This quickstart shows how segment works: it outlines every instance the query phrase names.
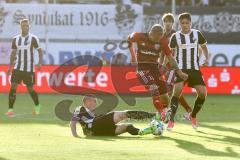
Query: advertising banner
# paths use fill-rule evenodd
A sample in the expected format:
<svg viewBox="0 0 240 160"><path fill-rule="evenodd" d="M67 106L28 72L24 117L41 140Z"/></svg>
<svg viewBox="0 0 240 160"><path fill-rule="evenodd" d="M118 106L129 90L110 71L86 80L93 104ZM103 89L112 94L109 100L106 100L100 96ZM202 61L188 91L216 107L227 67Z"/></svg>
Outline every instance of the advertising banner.
<svg viewBox="0 0 240 160"><path fill-rule="evenodd" d="M47 5L43 4L10 4L4 3L0 5L0 37L8 39L16 35L19 31L19 21L23 18L29 18L31 25L31 31L35 34L40 38L45 38L47 33L49 39L80 40L103 40L110 39L117 40L121 39L133 31L141 31L142 27L142 20L143 10L141 5L75 5L67 4L63 5L59 4L51 4Z"/></svg>
<svg viewBox="0 0 240 160"><path fill-rule="evenodd" d="M103 92L117 94L138 94L147 93L144 87L137 78L135 72L136 68L132 66L127 66L123 67L117 66L106 67L101 67L93 66L95 67L80 66L82 67L74 66L43 66L41 70L35 73L35 89L40 93L54 93L77 94L92 93ZM240 67L208 67L201 70L208 90L208 94L240 94L240 80L239 76L240 72ZM4 65L0 67L0 93L7 93L10 88L10 77L6 74L8 66ZM19 85L18 92L27 92L27 88L23 85ZM184 93L191 93L196 92L192 89L187 87L184 89Z"/></svg>

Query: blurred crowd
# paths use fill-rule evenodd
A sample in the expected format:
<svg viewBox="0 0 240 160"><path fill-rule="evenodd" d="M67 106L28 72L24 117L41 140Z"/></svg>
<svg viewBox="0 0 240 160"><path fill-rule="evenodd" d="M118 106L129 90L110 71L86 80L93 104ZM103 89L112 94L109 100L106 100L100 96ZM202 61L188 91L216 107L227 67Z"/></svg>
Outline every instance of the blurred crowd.
<svg viewBox="0 0 240 160"><path fill-rule="evenodd" d="M233 6L240 5L240 0L176 0L176 5L179 6L193 6L197 7L202 6L210 6L212 7L217 6L215 7L220 6ZM151 5L162 6L171 5L172 1L173 0L161 0L157 1L155 0L151 0Z"/></svg>
<svg viewBox="0 0 240 160"><path fill-rule="evenodd" d="M66 3L89 4L112 4L116 3L131 4L139 4L149 6L168 6L172 5L172 0L48 0L50 4L51 3ZM240 6L240 0L176 0L176 6L193 6L197 7L202 6ZM45 3L46 0L1 0L2 2L11 3Z"/></svg>

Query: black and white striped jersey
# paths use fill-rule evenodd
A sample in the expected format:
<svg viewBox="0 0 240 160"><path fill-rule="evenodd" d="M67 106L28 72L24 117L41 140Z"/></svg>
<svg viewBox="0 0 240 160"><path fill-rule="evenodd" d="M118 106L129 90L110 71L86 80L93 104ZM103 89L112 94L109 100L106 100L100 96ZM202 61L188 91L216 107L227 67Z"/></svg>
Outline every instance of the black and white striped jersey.
<svg viewBox="0 0 240 160"><path fill-rule="evenodd" d="M180 70L181 69L185 69L198 70L200 69L199 64L199 45L202 45L208 42L206 40L205 38L200 31L195 29L191 29L191 30L188 34L184 34L179 31L173 34L170 40L170 48L175 49L175 51L174 55L178 64Z"/></svg>
<svg viewBox="0 0 240 160"><path fill-rule="evenodd" d="M34 72L34 53L35 49L39 49L40 47L39 43L39 39L34 35L30 33L28 35L24 37L20 34L14 37L12 41L12 49L15 50L16 50L16 57L14 65L14 69L16 70L30 72Z"/></svg>
<svg viewBox="0 0 240 160"><path fill-rule="evenodd" d="M79 121L79 122L83 128L92 128L92 123L95 117L96 117L94 113L89 110L89 109L82 106L78 106L80 107L77 107L74 111L72 119L72 121Z"/></svg>

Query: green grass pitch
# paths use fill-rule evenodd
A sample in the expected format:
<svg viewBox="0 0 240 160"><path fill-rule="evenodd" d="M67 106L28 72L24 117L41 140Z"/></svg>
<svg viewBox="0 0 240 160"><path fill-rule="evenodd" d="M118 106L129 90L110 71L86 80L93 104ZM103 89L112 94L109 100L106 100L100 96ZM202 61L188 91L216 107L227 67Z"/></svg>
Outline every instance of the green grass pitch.
<svg viewBox="0 0 240 160"><path fill-rule="evenodd" d="M198 116L201 126L198 131L194 131L189 123L180 119L176 124L173 132L170 133L165 130L162 137L157 137L152 135L142 136L133 136L126 134L116 137L85 137L81 132L80 125L78 125L78 131L81 137L76 139L72 137L69 129L68 122L60 120L55 116L54 109L55 105L60 101L64 99L69 99L74 100L71 110L82 101L79 96L61 95L40 95L40 101L42 105L42 114L38 116L32 116L31 113L33 103L29 96L23 94L17 95L17 99L15 105L15 109L16 117L12 118L8 118L4 115L8 106L8 95L2 93L0 96L1 103L0 112L0 160L94 160L186 160L211 160L215 159L222 160L235 160L240 159L240 99L239 95L209 95L207 99L204 107ZM129 106L120 99L119 104L116 110L133 109L138 109L142 110L153 111L150 98L138 98L136 106ZM141 128L147 126L148 122L132 122L137 126ZM194 96L187 95L187 100L193 105ZM178 114L183 113L183 109L179 106Z"/></svg>

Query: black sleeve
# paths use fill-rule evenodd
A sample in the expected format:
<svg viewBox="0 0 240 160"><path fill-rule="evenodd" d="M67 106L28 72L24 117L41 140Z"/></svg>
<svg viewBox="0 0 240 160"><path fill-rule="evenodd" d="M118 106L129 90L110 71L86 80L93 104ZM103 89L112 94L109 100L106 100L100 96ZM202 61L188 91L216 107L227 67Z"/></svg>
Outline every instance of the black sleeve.
<svg viewBox="0 0 240 160"><path fill-rule="evenodd" d="M169 43L170 48L175 48L177 45L176 34L173 34L170 39L170 45Z"/></svg>
<svg viewBox="0 0 240 160"><path fill-rule="evenodd" d="M205 38L201 32L199 30L198 32L198 41L200 45L207 43L206 39Z"/></svg>
<svg viewBox="0 0 240 160"><path fill-rule="evenodd" d="M17 49L16 43L16 39L15 37L12 41L12 47L10 48L14 49Z"/></svg>
<svg viewBox="0 0 240 160"><path fill-rule="evenodd" d="M38 38L34 37L33 36L32 43L34 48L39 48L39 42Z"/></svg>

